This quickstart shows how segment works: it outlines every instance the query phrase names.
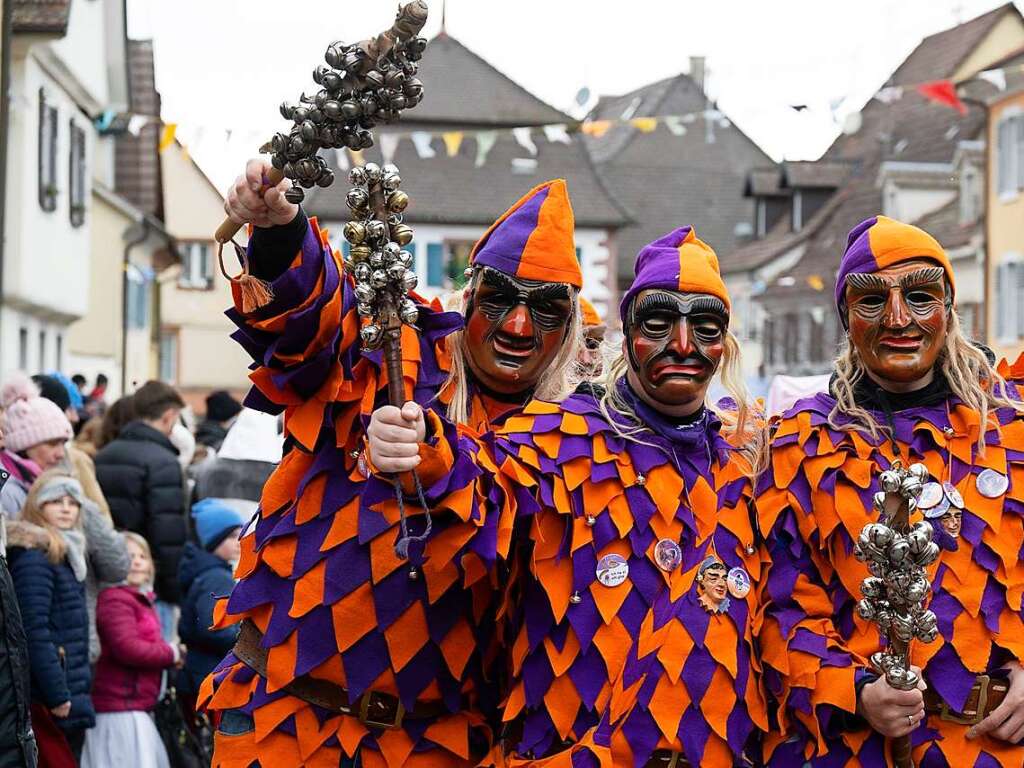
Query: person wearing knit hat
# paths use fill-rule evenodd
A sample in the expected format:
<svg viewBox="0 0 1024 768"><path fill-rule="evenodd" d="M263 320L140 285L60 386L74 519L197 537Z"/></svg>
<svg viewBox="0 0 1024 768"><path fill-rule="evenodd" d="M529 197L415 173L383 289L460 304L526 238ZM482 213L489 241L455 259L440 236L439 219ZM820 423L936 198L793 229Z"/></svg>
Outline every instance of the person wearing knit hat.
<svg viewBox="0 0 1024 768"><path fill-rule="evenodd" d="M242 637L258 637L270 660L261 670L231 655L207 682L201 698L211 711L221 712L247 700L244 714L259 722L288 705L296 722L317 714L303 688L305 673L315 669L316 683L349 698L357 707L326 726L331 735L313 745L297 739L288 719L264 736L217 737L215 764L290 764L301 749L308 764L362 763L404 767L469 768L495 736L478 704L491 686L479 675L484 649L477 644L479 619L471 588L479 571L466 571L475 556L460 547L485 524L478 516L436 524L424 535L422 516L406 525L388 511L365 458L363 441L373 409L382 401L389 377L378 353L364 348L353 279L337 268L344 258L332 249L327 235L276 187L261 186L266 163L254 159L229 193L225 206L235 222L254 224L247 251L251 275L269 284L270 303L255 309L235 290L235 337L255 361L246 405L276 415L285 411L284 438L290 448L266 484L254 534L242 539L241 578L218 613L217 628L245 627ZM583 282L574 244L574 220L565 181L551 180L529 191L491 226L473 249L467 282L451 310L411 294L419 315L415 326L403 329L403 368L407 397L435 407L439 433L459 427L478 434L515 413L534 393L555 400L573 392L582 332L577 298ZM443 637L386 617L357 643L347 617L380 616L383 604L402 605L405 617L444 627ZM376 704L402 701L411 714L383 732L358 720L358 703L371 694ZM314 579L357 562L367 565L351 571L353 589L324 591L311 611L301 606ZM356 519L332 506L336 498L364 500L368 515L379 516L379 525L331 528L323 521ZM294 462L310 457L324 471L310 483ZM290 532L262 538L286 514ZM359 672L394 670L366 686ZM278 673L286 669L297 685L282 686ZM266 508L270 499L288 499L287 508ZM337 633L322 618L338 616ZM398 578L378 579L382 567ZM391 416L405 423L397 408Z"/></svg>
<svg viewBox="0 0 1024 768"><path fill-rule="evenodd" d="M73 437L73 429L64 412L52 401L40 396L37 386L25 374L15 374L7 379L1 394L4 412L4 467L11 472L11 477L0 492L0 506L9 517L19 516L31 484L39 474L60 464L65 459L65 444Z"/></svg>
<svg viewBox="0 0 1024 768"><path fill-rule="evenodd" d="M759 637L765 676L780 706L763 757L770 766L810 765L887 766L890 754L905 748L913 765L1024 766L1024 648L1007 636L1021 637L1019 552L1024 551L1020 479L1024 476L1024 360L998 367L963 334L955 306L956 282L950 259L936 239L918 227L878 215L861 222L850 233L838 269L834 300L847 338L835 362L829 389L797 402L773 427L769 463L759 481L755 506L767 547L762 630ZM918 633L908 652L917 685L905 691L905 681L879 674L868 660L890 641L858 606L869 568L856 557L856 545L866 527L882 518L873 500L886 470L919 466L921 494L911 512L911 524L924 528L937 547L937 562L927 566L931 632Z"/></svg>
<svg viewBox="0 0 1024 768"><path fill-rule="evenodd" d="M214 622L214 608L217 598L230 592L234 582L231 570L240 557L239 534L246 521L234 508L216 499L205 499L192 506L192 515L199 546L192 542L186 544L178 568L177 576L182 596L178 635L187 649L184 667L178 677L177 683L179 698L190 719L195 706L195 699L203 680L232 648L236 635L234 627L216 630L210 629Z"/></svg>
<svg viewBox="0 0 1024 768"><path fill-rule="evenodd" d="M206 399L206 413L195 434L197 444L211 448L215 451L219 450L229 428L242 409L242 405L226 391L220 390L211 393Z"/></svg>
<svg viewBox="0 0 1024 768"><path fill-rule="evenodd" d="M704 402L713 372L739 366L738 347L728 332L729 295L719 276L714 252L686 226L654 242L639 254L635 282L623 302L623 354L607 367L597 387L582 387L558 403L532 399L520 412L477 441L451 430L433 434L369 429L368 455L377 472L403 472L417 466L424 487L446 491L433 505L462 520L478 516L505 534L482 533L466 546L487 563L498 563L492 575L498 605L500 655L511 676L501 693L504 738L486 764L566 766L704 766L730 768L756 760L761 731L768 727L767 707L755 674L756 583L761 560L747 504L762 437L746 393L731 376L724 379L738 406L724 418ZM410 514L422 512L410 498Z"/></svg>
<svg viewBox="0 0 1024 768"><path fill-rule="evenodd" d="M607 327L594 306L589 300L581 296L580 301L581 312L584 331L584 347L580 353L579 361L586 377L592 379L598 376L602 370L601 348L605 338Z"/></svg>

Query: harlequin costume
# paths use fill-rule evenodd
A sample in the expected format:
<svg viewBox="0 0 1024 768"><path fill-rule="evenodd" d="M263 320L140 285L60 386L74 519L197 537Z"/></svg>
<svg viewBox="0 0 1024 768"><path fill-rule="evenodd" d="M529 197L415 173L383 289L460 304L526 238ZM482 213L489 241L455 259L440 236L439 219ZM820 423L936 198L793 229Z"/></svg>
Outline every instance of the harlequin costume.
<svg viewBox="0 0 1024 768"><path fill-rule="evenodd" d="M230 315L238 327L234 337L255 359L247 405L284 416L287 453L265 487L260 511L243 536L236 588L217 608L216 628L241 624L239 644L204 684L199 700L222 718L213 765L227 768L348 765L353 755L365 767L471 766L492 742L484 717L492 684L484 679L481 651L489 642L488 604L493 598L493 547L483 546L496 526L483 509L466 509L464 515L436 516L430 539L412 543L407 563L394 554L400 516L391 484L370 477L361 454L364 420L385 397L387 384L380 353L360 350L359 324L353 287L324 231L301 215L290 226L252 233L248 258L254 276L270 281L271 303L244 315L238 288ZM563 280L578 289L582 283L572 238L573 222L564 181L541 184L515 204L485 235L473 259L514 275ZM459 314L441 311L437 301L421 305L417 331L403 328L402 349L406 396L422 404L448 402L449 335L463 327ZM482 430L511 406L470 387L470 430Z"/></svg>
<svg viewBox="0 0 1024 768"><path fill-rule="evenodd" d="M559 404L535 400L483 439L459 435L435 413L428 412L434 442L421 445L422 466L453 469L431 480L439 501L449 507L486 506L488 520L499 517L498 555L509 565L499 616L510 678L504 709L504 741L494 757L494 764L565 766L683 765L724 766L743 764L744 750L757 749L758 729L768 725L753 652L754 606L750 580L759 578L760 558L747 505L748 484L743 463L722 433L718 416L703 407L690 419L669 419L640 400L623 377L614 383L627 410L639 419L603 409L594 389L581 390ZM714 254L687 226L645 247L638 258L636 280L621 305L624 321L634 296L648 288L718 295L727 309L728 299ZM704 601L714 571L732 594ZM499 474L466 471L467 457L475 468L501 470Z"/></svg>
<svg viewBox="0 0 1024 768"><path fill-rule="evenodd" d="M770 564L762 584L765 615L759 638L767 687L779 700L778 718L764 750L771 765L880 766L886 765L885 741L856 716L858 686L872 680L867 658L883 646L877 627L854 612L867 567L854 558L853 545L865 524L878 520L872 504L880 473L898 458L904 466L922 461L932 475L912 520L930 518L943 553L931 569L932 593L928 606L938 617L939 636L932 644L912 643L910 662L922 668L929 689L925 694L926 720L911 733L915 766L1019 766L1024 764L1024 749L987 736L967 740L968 726L954 721L958 714L975 712L983 684L990 704L968 722L977 722L992 709L996 689L977 676L988 674L998 680L1002 664L1024 658L1024 623L1020 609L1024 583L1024 415L1012 408L997 408L982 425L979 413L959 400L937 368L932 384L909 394L880 393L879 386L860 382L854 391L855 402L892 431L874 438L864 430L841 431L828 424L837 402L833 392L802 400L781 417L771 440L771 465L759 483L756 506L770 551ZM925 257L941 267L951 288L954 284L950 262L937 242L918 229L879 216L863 223L852 232L839 272L836 300L842 309L846 274L871 274L882 268ZM1019 400L1024 358L1015 368L1003 366L1011 399ZM977 447L982 428L987 439L984 454ZM840 426L852 423L842 412L835 418ZM959 529L949 518L960 517Z"/></svg>

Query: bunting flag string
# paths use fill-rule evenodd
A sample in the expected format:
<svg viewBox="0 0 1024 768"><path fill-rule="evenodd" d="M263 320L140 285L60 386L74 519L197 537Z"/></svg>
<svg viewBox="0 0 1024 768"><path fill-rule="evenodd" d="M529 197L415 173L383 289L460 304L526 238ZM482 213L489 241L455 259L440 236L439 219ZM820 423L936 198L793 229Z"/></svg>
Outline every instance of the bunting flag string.
<svg viewBox="0 0 1024 768"><path fill-rule="evenodd" d="M675 137L687 136L690 126L702 119L704 123L704 142L715 143L715 128L728 128L732 122L713 105L700 110L680 114L652 116L624 116L619 119L586 119L574 122L492 129L464 130L421 130L386 132L379 135L378 144L385 162L392 162L403 140L409 139L420 159L435 159L442 146L447 157L458 156L467 138L475 140L475 152L470 149L475 168L483 167L499 139L508 135L529 157L514 158L521 162L538 162L540 152L539 137L551 145L572 143L574 134L593 140L601 139L614 129L624 127L648 136L663 128ZM158 150L163 153L185 134L198 146L201 139L222 136L225 143L243 140L256 145L266 138L264 129L249 128L244 131L209 125L198 125L187 122L166 122L157 116L106 110L94 118L94 124L101 135L127 134L138 137L147 127L155 126L159 129ZM960 82L944 79L881 87L872 97L884 105L891 105L911 94L916 94L936 104L966 114L967 109L957 90L968 82L986 82L1001 92L1005 91L1009 73L1024 72L1024 63L981 71ZM346 170L354 163L361 162L359 152L339 151L334 154L340 170ZM800 104L789 107L801 113L812 111L807 105ZM834 116L840 103L832 103L830 107Z"/></svg>

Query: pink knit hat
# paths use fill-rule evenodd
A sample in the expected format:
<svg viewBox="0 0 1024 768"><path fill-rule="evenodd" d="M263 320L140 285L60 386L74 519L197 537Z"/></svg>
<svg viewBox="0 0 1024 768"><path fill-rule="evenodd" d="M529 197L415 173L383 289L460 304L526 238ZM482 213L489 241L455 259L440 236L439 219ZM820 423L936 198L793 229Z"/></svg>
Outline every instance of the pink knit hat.
<svg viewBox="0 0 1024 768"><path fill-rule="evenodd" d="M4 409L4 443L6 448L15 453L20 452L39 444L53 440L70 440L73 436L73 429L66 416L55 403L38 395L38 390L27 377L13 376L5 384L0 395Z"/></svg>

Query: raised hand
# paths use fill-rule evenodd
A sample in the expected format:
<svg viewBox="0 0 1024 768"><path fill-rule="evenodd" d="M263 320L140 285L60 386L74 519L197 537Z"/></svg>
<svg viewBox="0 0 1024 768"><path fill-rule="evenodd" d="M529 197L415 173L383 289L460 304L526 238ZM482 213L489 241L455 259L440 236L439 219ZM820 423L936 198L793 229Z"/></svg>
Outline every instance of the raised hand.
<svg viewBox="0 0 1024 768"><path fill-rule="evenodd" d="M269 162L259 157L248 161L245 172L238 177L227 193L224 205L224 210L233 222L240 225L251 224L264 228L287 224L293 220L298 212L298 205L286 201L284 194L291 186L291 182L286 178L275 186L267 184L267 175L273 167Z"/></svg>

